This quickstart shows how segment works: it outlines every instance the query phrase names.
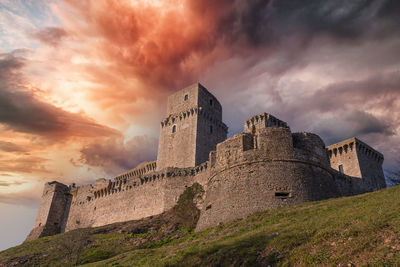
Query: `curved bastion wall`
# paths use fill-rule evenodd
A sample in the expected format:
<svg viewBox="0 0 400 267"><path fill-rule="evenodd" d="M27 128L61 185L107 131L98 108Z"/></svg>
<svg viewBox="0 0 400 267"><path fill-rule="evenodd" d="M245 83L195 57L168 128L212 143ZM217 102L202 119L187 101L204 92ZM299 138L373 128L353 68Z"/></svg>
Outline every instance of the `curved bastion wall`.
<svg viewBox="0 0 400 267"><path fill-rule="evenodd" d="M213 162L211 162L210 177L205 189L206 195L197 227L198 231L230 220L244 217L258 211L284 206L293 205L305 202L339 196L340 194L329 168L329 162L324 143L317 135L306 133L297 133L292 135L289 128L278 127L258 129L256 134L239 134L218 145Z"/></svg>

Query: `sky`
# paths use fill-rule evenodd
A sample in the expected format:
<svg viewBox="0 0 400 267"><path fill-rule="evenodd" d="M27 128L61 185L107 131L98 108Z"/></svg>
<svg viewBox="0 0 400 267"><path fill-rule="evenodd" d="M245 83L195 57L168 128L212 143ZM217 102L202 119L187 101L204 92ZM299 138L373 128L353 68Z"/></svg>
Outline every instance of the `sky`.
<svg viewBox="0 0 400 267"><path fill-rule="evenodd" d="M165 114L167 95L199 81L219 99L223 107L223 117L231 135L243 131L243 121L256 114L267 112L287 122L293 131L306 131L319 134L327 145L356 136L385 155L384 169L387 173L398 170L400 146L400 2L396 0L305 0L301 1L283 0L81 0L0 0L0 250L20 244L33 226L44 182L56 180L65 183L86 184L103 177L110 178L143 162L156 159L160 122Z"/></svg>

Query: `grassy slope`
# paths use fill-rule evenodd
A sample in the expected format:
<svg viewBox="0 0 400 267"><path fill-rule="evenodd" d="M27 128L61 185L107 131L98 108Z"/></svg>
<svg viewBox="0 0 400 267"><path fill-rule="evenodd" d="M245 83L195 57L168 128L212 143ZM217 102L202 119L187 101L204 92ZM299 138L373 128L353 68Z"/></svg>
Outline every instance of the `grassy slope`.
<svg viewBox="0 0 400 267"><path fill-rule="evenodd" d="M79 261L82 265L85 261L90 266L147 266L180 265L239 266L294 265L298 266L317 265L377 265L400 266L400 186L377 192L351 197L308 203L293 207L287 207L256 214L245 219L218 226L196 234L181 228L173 235L150 239L148 238L157 234L152 232L142 234L110 233L90 235L91 244L83 250ZM50 237L46 237L0 252L0 266L3 261L11 264L10 258L28 260L26 264L58 265L66 264L65 255L55 246L70 233ZM39 253L48 255L35 263L32 256Z"/></svg>

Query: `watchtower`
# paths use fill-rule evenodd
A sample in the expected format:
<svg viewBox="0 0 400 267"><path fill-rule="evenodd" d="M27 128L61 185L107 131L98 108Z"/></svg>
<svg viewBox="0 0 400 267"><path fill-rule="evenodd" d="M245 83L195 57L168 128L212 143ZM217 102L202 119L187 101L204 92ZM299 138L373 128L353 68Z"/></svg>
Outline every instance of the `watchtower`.
<svg viewBox="0 0 400 267"><path fill-rule="evenodd" d="M362 141L356 138L351 138L327 147L328 150L331 168L345 175L363 179L364 183L368 190L378 190L386 187L386 184L382 167L382 164L384 159L383 155Z"/></svg>
<svg viewBox="0 0 400 267"><path fill-rule="evenodd" d="M218 100L203 86L199 82L179 91L168 97L167 110L167 114L165 119L161 123L157 162L157 171L167 167L178 167L183 168L196 166L208 160L209 152L216 149L216 145L226 139L228 127L222 121L222 107Z"/></svg>
<svg viewBox="0 0 400 267"><path fill-rule="evenodd" d="M64 232L65 223L68 216L66 213L69 208L70 202L72 197L69 193L69 187L59 182L54 181L46 183L44 189L35 223L34 228L28 236L26 241L32 240L40 237L52 235Z"/></svg>

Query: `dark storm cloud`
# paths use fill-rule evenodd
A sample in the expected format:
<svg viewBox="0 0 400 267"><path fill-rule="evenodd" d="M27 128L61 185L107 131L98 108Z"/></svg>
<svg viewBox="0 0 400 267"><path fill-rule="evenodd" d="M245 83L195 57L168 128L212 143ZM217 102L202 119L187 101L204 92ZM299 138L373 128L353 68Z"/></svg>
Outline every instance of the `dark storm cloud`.
<svg viewBox="0 0 400 267"><path fill-rule="evenodd" d="M329 84L320 88L310 87L307 83L304 85L295 81L288 86L292 88L289 95L281 96L288 93L285 88L279 88L274 82L270 83L265 78L257 91L253 90L245 91L237 97L231 105L235 107L243 105L243 99L248 99L246 103L253 103L244 109L244 115L238 114L242 109L229 112L235 116L229 124L234 133L242 132L242 121L248 118L249 114L256 114L266 111L288 122L294 131L310 131L321 135L328 145L354 136L367 138L371 145L384 144L385 140L395 142L400 122L400 71L389 72L377 74L358 80L333 81ZM397 150L398 146L394 145L392 149ZM312 93L308 90L312 88Z"/></svg>
<svg viewBox="0 0 400 267"><path fill-rule="evenodd" d="M392 73L374 75L363 80L359 81L346 81L334 83L320 90L306 100L303 106L304 111L312 110L316 110L325 112L330 111L339 111L347 106L350 107L361 107L366 104L388 110L388 111L394 109L394 104L400 97L400 71L390 72Z"/></svg>
<svg viewBox="0 0 400 267"><path fill-rule="evenodd" d="M393 135L393 125L388 121L383 120L369 113L359 110L344 110L333 114L327 118L318 118L314 120L312 127L312 131L317 133L322 136L325 142L329 145L351 137L360 137L372 134L378 134L384 136L389 136Z"/></svg>
<svg viewBox="0 0 400 267"><path fill-rule="evenodd" d="M60 41L68 35L66 31L64 29L56 27L45 27L47 28L43 28L36 32L31 34L30 35L34 38L46 44L48 44L54 46L58 45Z"/></svg>
<svg viewBox="0 0 400 267"><path fill-rule="evenodd" d="M333 39L355 41L370 34L374 37L380 37L393 35L400 24L399 14L400 2L393 0L378 1L368 0L328 0L324 1L316 0L295 1L289 0L253 0L242 4L237 1L235 7L220 21L221 31L236 39L247 37L247 41L253 44L263 44L268 43L277 44L282 40L294 36L300 38L305 42L309 42L313 37L323 35L332 37ZM203 5L209 5L217 10L220 3L204 3L209 1L202 1ZM226 8L230 5L232 1L225 1Z"/></svg>
<svg viewBox="0 0 400 267"><path fill-rule="evenodd" d="M20 72L25 63L24 59L16 57L12 54L0 54L0 123L4 124L9 128L21 132L40 135L52 138L56 138L72 136L104 136L116 134L114 130L98 124L93 121L78 114L68 112L62 109L37 99L32 91L27 89L23 82L25 82Z"/></svg>
<svg viewBox="0 0 400 267"><path fill-rule="evenodd" d="M94 143L85 147L81 151L81 162L88 165L102 167L108 174L114 175L135 167L140 163L146 161L151 161L156 159L157 143L157 139L146 136L136 136L125 143L122 138L113 138L101 143Z"/></svg>
<svg viewBox="0 0 400 267"><path fill-rule="evenodd" d="M355 136L359 136L373 133L377 133L385 135L393 135L394 133L392 129L391 130L392 125L391 125L390 121L386 121L379 119L375 116L369 113L360 110L356 110L346 115L344 119L352 124L348 129L350 135Z"/></svg>
<svg viewBox="0 0 400 267"><path fill-rule="evenodd" d="M335 83L328 86L307 97L298 100L297 105L288 105L285 114L303 114L304 118L303 121L309 120L314 116L313 130L317 131L331 142L346 138L353 136L361 136L374 133L386 136L390 136L395 134L395 130L400 120L397 113L392 112L398 108L400 96L400 72L394 72L386 75L376 75L360 81L348 81ZM365 110L373 110L378 111L379 116ZM324 114L330 115L325 119Z"/></svg>

